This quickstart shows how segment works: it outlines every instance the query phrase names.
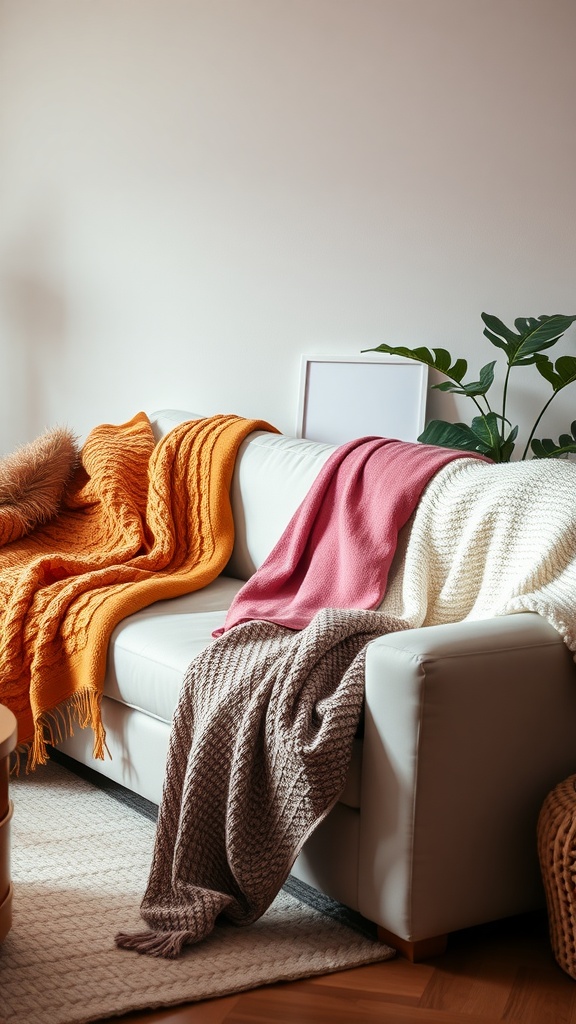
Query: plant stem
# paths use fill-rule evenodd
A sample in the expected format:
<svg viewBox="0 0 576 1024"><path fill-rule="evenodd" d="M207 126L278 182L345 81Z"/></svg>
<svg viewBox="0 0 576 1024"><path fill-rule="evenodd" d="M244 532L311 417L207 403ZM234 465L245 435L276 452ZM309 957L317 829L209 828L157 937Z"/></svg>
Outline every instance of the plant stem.
<svg viewBox="0 0 576 1024"><path fill-rule="evenodd" d="M511 366L510 362L508 364L503 388L502 409L502 420L504 425L506 420L505 417L507 398L508 383L510 374Z"/></svg>
<svg viewBox="0 0 576 1024"><path fill-rule="evenodd" d="M470 399L471 397L478 410L481 416L484 417L487 415L486 411L483 409L479 402L474 395L469 395ZM485 399L488 407L488 411L490 411L490 407L486 399Z"/></svg>
<svg viewBox="0 0 576 1024"><path fill-rule="evenodd" d="M530 433L526 446L522 455L521 461L525 460L526 455L528 451L531 442L539 423L547 409L559 391L554 391L551 397L545 404L537 418Z"/></svg>

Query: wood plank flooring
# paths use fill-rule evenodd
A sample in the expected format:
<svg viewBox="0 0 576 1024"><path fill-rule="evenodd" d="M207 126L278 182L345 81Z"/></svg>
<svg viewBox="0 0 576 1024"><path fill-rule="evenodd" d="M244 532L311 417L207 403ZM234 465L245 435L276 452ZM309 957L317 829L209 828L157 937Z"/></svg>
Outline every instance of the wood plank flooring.
<svg viewBox="0 0 576 1024"><path fill-rule="evenodd" d="M403 958L312 979L273 985L220 999L178 1007L135 1013L112 1019L119 1024L377 1024L515 1024L576 1024L576 982L560 969L551 952L545 914L533 914L451 935L447 952L425 963L412 964Z"/></svg>

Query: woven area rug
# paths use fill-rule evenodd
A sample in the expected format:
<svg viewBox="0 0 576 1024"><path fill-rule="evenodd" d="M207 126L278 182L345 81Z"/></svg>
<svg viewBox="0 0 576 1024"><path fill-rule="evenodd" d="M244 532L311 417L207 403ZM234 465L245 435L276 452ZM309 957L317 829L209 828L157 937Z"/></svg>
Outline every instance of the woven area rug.
<svg viewBox="0 0 576 1024"><path fill-rule="evenodd" d="M186 948L183 957L171 962L116 949L113 939L116 931L142 928L138 910L150 867L157 808L104 779L98 786L52 761L32 774L11 781L11 795L15 807L12 825L12 875L14 886L14 925L0 948L0 1021L4 1024L80 1024L143 1008L165 1006L222 996L270 983L322 974L394 957L394 951L370 937L370 928L364 920L291 878L266 914L249 928L221 925L202 943Z"/></svg>

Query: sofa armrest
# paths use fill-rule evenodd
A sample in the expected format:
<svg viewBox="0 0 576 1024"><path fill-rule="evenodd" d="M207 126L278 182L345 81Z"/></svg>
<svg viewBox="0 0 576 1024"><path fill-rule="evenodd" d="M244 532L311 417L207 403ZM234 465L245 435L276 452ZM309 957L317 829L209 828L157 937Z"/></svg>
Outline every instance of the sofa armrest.
<svg viewBox="0 0 576 1024"><path fill-rule="evenodd" d="M535 613L524 613L495 619L430 627L390 634L370 643L367 653L365 735L363 752L358 896L361 913L411 942L544 905L536 848L536 821L543 798L558 781L576 770L576 668L571 654L555 630Z"/></svg>

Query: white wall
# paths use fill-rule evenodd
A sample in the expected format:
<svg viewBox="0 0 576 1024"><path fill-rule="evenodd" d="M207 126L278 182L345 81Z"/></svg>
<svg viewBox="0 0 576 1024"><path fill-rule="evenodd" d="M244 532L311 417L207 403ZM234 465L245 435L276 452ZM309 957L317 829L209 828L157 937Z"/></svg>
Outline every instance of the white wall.
<svg viewBox="0 0 576 1024"><path fill-rule="evenodd" d="M473 372L497 352L482 338L481 310L510 322L517 316L576 312L575 168L576 164L576 5L573 0L0 0L0 450L6 451L55 423L67 422L82 434L101 421L123 422L140 409L169 406L266 418L288 433L295 429L301 354L352 354L377 343L442 345L469 358ZM522 390L510 411L526 425L549 392L528 369L517 371ZM560 397L543 433L557 435L576 415L576 389ZM453 400L436 395L428 411L451 419L458 413ZM570 329L562 350L576 353L576 330ZM458 415L467 420L474 410L462 399Z"/></svg>

